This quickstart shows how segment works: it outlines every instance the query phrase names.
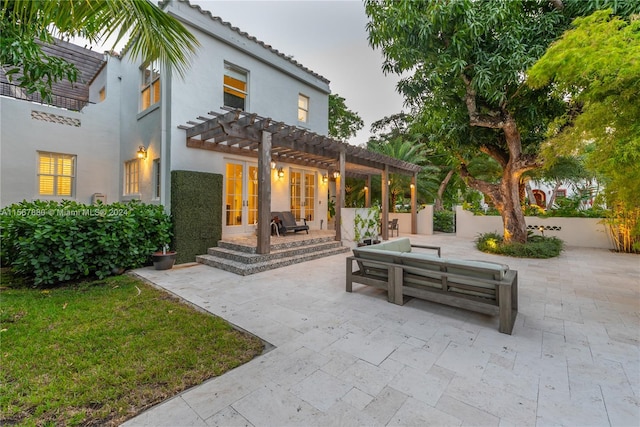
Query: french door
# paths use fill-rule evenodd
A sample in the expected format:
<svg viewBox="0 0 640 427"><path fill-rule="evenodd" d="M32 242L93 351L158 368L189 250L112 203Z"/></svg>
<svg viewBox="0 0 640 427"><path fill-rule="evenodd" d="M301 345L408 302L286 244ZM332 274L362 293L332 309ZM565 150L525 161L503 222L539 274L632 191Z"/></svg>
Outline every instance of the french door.
<svg viewBox="0 0 640 427"><path fill-rule="evenodd" d="M254 226L257 222L258 206L258 168L257 164L240 161L232 161L230 160L226 162L225 173L225 205L223 222L225 233L232 234L246 233L254 231Z"/></svg>
<svg viewBox="0 0 640 427"><path fill-rule="evenodd" d="M296 219L306 219L308 224L316 222L316 214L315 210L316 204L316 183L317 181L315 172L292 169L290 175L290 201L291 211Z"/></svg>

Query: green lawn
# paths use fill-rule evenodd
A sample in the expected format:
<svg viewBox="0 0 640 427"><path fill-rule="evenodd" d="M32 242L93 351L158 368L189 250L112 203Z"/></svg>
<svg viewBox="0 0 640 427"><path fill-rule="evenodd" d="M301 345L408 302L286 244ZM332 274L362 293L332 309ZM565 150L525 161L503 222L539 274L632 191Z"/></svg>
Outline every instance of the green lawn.
<svg viewBox="0 0 640 427"><path fill-rule="evenodd" d="M129 276L113 277L100 281L78 283L44 290L27 287L11 275L3 274L0 292L0 424L39 425L116 425L149 407L187 388L219 375L250 360L263 351L263 344L259 339L234 330L222 319L199 312L166 293Z"/></svg>

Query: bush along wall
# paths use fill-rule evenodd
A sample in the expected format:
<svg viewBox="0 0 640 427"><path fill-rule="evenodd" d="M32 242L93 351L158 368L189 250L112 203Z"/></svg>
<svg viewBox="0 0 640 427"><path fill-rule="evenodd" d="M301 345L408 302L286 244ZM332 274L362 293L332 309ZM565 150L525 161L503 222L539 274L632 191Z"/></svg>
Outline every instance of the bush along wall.
<svg viewBox="0 0 640 427"><path fill-rule="evenodd" d="M222 175L201 172L183 171L171 171L171 210L174 229L174 248L178 252L176 262L181 263L195 261L195 257L206 253L208 248L216 246L222 235L222 187L223 179Z"/></svg>
<svg viewBox="0 0 640 427"><path fill-rule="evenodd" d="M120 272L124 269L136 268L150 263L152 253L171 241L171 221L162 206L144 204L140 202L116 203L105 205L86 205L70 201L24 201L2 209L0 214L1 242L0 254L3 266L10 266L16 273L33 277L35 286L48 285L89 276L101 278Z"/></svg>

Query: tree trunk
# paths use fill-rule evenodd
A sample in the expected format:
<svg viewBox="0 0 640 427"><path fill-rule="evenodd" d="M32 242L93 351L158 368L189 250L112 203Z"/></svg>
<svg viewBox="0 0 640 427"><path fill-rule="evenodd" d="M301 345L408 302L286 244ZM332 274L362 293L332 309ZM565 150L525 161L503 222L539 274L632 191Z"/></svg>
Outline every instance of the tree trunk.
<svg viewBox="0 0 640 427"><path fill-rule="evenodd" d="M526 225L523 212L520 205L519 191L520 187L520 179L523 173L539 166L536 161L536 156L523 153L521 137L515 120L504 107L490 112L481 111L477 108L476 99L476 92L469 77L462 73L461 77L466 87L465 101L470 119L470 126L474 126L502 130L504 138L499 136L495 144L482 146L480 150L495 159L501 166L503 170L502 178L499 184L490 184L476 179L470 176L465 164L461 164L461 175L466 178L467 184L489 196L501 214L503 220L504 234L504 241L526 243L527 237ZM503 148L506 142L506 150Z"/></svg>
<svg viewBox="0 0 640 427"><path fill-rule="evenodd" d="M538 205L534 194L530 184L530 180L527 180L525 184L526 191L530 206L534 205Z"/></svg>
<svg viewBox="0 0 640 427"><path fill-rule="evenodd" d="M555 185L549 198L546 208L547 210L552 209L555 202L557 191L563 183L560 181L556 181Z"/></svg>
<svg viewBox="0 0 640 427"><path fill-rule="evenodd" d="M434 206L434 211L436 212L444 210L443 203L443 195L446 188L452 177L455 172L455 169L451 169L440 184L435 201Z"/></svg>

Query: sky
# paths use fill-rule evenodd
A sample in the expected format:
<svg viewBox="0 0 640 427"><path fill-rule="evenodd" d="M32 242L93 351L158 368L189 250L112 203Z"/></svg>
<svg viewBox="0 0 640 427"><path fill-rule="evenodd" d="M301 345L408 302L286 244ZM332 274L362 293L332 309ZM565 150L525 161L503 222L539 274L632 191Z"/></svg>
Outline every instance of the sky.
<svg viewBox="0 0 640 427"><path fill-rule="evenodd" d="M403 98L394 90L399 78L395 75L385 75L382 71L382 54L368 45L366 27L367 19L362 1L347 0L335 1L313 0L277 1L255 0L192 0L191 3L199 6L287 55L292 55L295 60L304 66L330 80L331 92L345 98L347 107L360 115L365 125L349 143L357 145L366 143L370 135L370 126L373 122L403 110Z"/></svg>

